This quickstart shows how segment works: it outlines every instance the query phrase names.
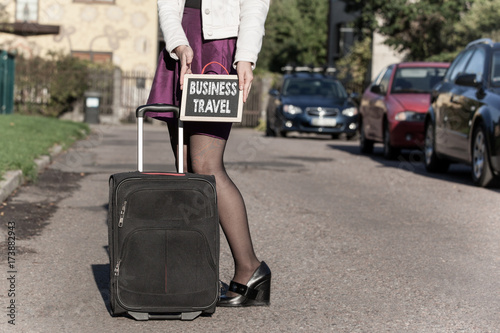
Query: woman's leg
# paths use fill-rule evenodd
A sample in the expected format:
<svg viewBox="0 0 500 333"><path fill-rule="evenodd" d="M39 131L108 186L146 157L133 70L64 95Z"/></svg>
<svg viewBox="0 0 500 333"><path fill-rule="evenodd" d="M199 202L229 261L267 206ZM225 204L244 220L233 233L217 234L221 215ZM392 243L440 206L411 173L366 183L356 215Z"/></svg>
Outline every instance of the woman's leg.
<svg viewBox="0 0 500 333"><path fill-rule="evenodd" d="M223 162L223 156L226 144L226 140L220 139L205 135L191 135L189 142L190 171L200 174L214 175L216 179L216 185L218 200L218 206L220 222L224 233L228 242L234 259L235 271L233 281L243 284L247 283L255 270L259 267L260 263L256 256L254 251L249 229L245 204L241 194L226 172Z"/></svg>

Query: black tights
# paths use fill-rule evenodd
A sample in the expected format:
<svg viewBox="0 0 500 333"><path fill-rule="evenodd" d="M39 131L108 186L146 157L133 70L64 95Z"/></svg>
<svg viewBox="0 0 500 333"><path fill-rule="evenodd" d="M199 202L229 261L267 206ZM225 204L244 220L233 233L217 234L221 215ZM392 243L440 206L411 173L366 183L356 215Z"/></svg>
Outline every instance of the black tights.
<svg viewBox="0 0 500 333"><path fill-rule="evenodd" d="M226 145L226 140L220 139L205 135L191 135L187 143L184 147L184 165L187 166L187 171L199 174L214 175L216 179L216 186L220 223L231 250L234 261L235 270L233 281L246 284L260 263L255 254L249 229L245 204L242 196L240 192L228 175L223 164L223 157ZM177 133L171 133L172 149L177 152Z"/></svg>

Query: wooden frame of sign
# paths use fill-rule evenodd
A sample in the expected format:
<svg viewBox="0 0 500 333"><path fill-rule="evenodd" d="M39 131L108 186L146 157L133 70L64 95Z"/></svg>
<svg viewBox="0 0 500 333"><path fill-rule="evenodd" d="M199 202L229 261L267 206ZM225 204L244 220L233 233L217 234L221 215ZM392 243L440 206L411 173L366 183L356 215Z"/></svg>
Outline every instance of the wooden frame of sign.
<svg viewBox="0 0 500 333"><path fill-rule="evenodd" d="M239 89L238 79L237 75L185 74L180 111L180 120L185 121L229 122L241 122L242 118L243 100L243 95Z"/></svg>

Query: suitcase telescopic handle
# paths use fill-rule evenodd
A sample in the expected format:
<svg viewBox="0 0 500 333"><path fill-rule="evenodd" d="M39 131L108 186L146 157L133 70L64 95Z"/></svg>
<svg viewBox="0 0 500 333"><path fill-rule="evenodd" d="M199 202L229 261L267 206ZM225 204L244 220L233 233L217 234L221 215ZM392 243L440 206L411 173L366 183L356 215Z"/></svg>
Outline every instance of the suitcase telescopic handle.
<svg viewBox="0 0 500 333"><path fill-rule="evenodd" d="M184 166L183 147L183 123L179 117L179 107L174 105L164 104L149 104L138 107L136 111L137 123L137 157L138 171L142 172L144 162L143 158L144 154L143 150L144 144L144 117L148 115L148 113L155 114L156 117L159 114L165 114L165 117L170 118L178 119L178 131L179 135L178 140L178 152L177 156L178 164L178 172L183 173Z"/></svg>
<svg viewBox="0 0 500 333"><path fill-rule="evenodd" d="M142 118L149 112L160 113L171 114L172 119L173 118L178 118L179 116L179 107L174 105L166 104L146 104L148 105L143 105L138 107L136 111L136 116L137 118L141 117Z"/></svg>

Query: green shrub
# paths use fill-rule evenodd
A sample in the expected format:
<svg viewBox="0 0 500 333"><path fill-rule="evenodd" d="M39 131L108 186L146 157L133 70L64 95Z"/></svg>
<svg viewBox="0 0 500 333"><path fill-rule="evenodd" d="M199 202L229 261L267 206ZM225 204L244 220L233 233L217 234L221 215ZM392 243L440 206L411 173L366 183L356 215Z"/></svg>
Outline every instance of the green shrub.
<svg viewBox="0 0 500 333"><path fill-rule="evenodd" d="M71 111L75 102L82 99L85 92L89 87L89 80L90 72L97 67L110 67L105 65L96 64L67 55L60 53L50 53L48 58L35 57L29 59L21 57L16 58L16 80L15 78L16 92L15 98L16 108L14 112L25 115L40 115L52 117L57 117L68 111Z"/></svg>

